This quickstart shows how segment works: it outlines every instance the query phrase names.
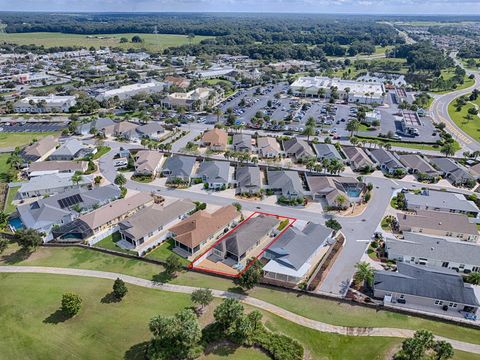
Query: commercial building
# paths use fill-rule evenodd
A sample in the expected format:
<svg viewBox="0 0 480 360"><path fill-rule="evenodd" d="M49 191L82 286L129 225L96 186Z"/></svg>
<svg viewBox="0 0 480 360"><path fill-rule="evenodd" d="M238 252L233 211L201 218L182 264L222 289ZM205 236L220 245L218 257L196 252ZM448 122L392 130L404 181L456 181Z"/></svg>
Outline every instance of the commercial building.
<svg viewBox="0 0 480 360"><path fill-rule="evenodd" d="M117 98L122 101L130 98L135 95L142 94L146 94L159 93L163 91L165 84L159 82L155 82L141 83L123 86L119 88L115 89L108 90L102 91L95 97L99 101L107 100L111 98Z"/></svg>
<svg viewBox="0 0 480 360"><path fill-rule="evenodd" d="M335 87L339 97L339 99L344 99L351 103L372 104L376 103L383 104L384 101L385 91L383 84L370 83L366 82L361 82L349 80L342 80L337 78L319 77L300 77L290 85L293 95L301 96L320 97L320 94L330 99L332 91Z"/></svg>
<svg viewBox="0 0 480 360"><path fill-rule="evenodd" d="M50 95L48 96L28 96L18 101L14 105L14 112L19 113L53 113L68 112L76 103L76 96L62 96Z"/></svg>
<svg viewBox="0 0 480 360"><path fill-rule="evenodd" d="M217 94L215 90L207 88L197 88L197 89L184 93L175 93L169 94L166 98L162 100L162 105L163 105L169 108L173 108L182 107L187 109L191 109L199 111L204 109L205 107L212 106L217 100Z"/></svg>

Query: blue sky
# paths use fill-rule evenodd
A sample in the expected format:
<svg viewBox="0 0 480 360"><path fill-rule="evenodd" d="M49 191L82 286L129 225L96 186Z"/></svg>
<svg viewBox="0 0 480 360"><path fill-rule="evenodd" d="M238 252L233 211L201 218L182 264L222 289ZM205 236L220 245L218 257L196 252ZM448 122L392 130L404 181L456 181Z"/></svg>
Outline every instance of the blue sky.
<svg viewBox="0 0 480 360"><path fill-rule="evenodd" d="M0 0L0 9L7 11L64 11L69 12L82 11L161 12L165 11L204 12L290 12L313 13L350 13L373 14L457 14L480 15L480 0L24 0L20 1Z"/></svg>

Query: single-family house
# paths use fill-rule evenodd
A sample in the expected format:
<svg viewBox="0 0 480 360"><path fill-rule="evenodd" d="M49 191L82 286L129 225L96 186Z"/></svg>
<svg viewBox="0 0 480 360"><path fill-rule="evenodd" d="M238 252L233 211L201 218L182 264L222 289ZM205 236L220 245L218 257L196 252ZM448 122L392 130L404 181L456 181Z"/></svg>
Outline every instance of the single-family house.
<svg viewBox="0 0 480 360"><path fill-rule="evenodd" d="M406 192L405 195L406 209L415 211L420 210L442 211L443 212L464 214L475 217L478 217L480 210L473 201L467 200L464 195L450 192L429 190L424 190L420 193L416 194L417 193Z"/></svg>
<svg viewBox="0 0 480 360"><path fill-rule="evenodd" d="M163 126L157 122L152 122L150 123L138 126L135 130L139 139L141 139L146 138L154 140L160 140L165 133L165 130Z"/></svg>
<svg viewBox="0 0 480 360"><path fill-rule="evenodd" d="M424 158L419 155L413 154L405 154L401 155L396 155L400 161L406 168L408 172L412 174L416 174L420 175L426 179L430 179L433 180L441 176L441 173L429 164Z"/></svg>
<svg viewBox="0 0 480 360"><path fill-rule="evenodd" d="M162 175L167 177L167 182L174 181L178 179L185 182L189 182L192 174L193 168L195 164L196 160L194 157L178 155L173 155L166 159L164 166L162 170Z"/></svg>
<svg viewBox="0 0 480 360"><path fill-rule="evenodd" d="M252 252L261 244L272 235L275 227L279 223L279 219L275 216L261 215L250 218L241 223L233 232L228 235L212 249L212 255L213 255L221 259L225 259L229 258L238 263L251 257Z"/></svg>
<svg viewBox="0 0 480 360"><path fill-rule="evenodd" d="M315 201L325 200L328 206L335 208L347 208L351 202L358 202L365 188L365 184L352 177L338 177L316 176L310 175L305 177L312 199Z"/></svg>
<svg viewBox="0 0 480 360"><path fill-rule="evenodd" d="M117 138L129 139L133 136L134 138L137 137L136 129L140 125L126 121L122 121L106 127L102 130L106 136L119 137Z"/></svg>
<svg viewBox="0 0 480 360"><path fill-rule="evenodd" d="M238 194L256 194L260 193L262 187L261 174L259 167L255 166L249 166L246 165L242 166L237 166L236 171L236 185L237 183L236 192Z"/></svg>
<svg viewBox="0 0 480 360"><path fill-rule="evenodd" d="M39 162L34 162L29 164L26 172L29 178L50 174L65 173L85 172L88 167L88 163L85 161L41 161Z"/></svg>
<svg viewBox="0 0 480 360"><path fill-rule="evenodd" d="M188 200L178 200L164 207L163 204L154 204L139 211L130 217L120 222L119 226L121 238L129 243L135 248L150 241L152 246L159 244L167 238L169 234L167 230L186 217L189 213L195 209L195 204Z"/></svg>
<svg viewBox="0 0 480 360"><path fill-rule="evenodd" d="M257 139L257 150L259 157L264 158L275 158L279 157L282 153L281 147L276 138L272 137L260 137L258 138Z"/></svg>
<svg viewBox="0 0 480 360"><path fill-rule="evenodd" d="M53 152L48 158L51 161L61 161L72 160L82 158L90 154L94 154L96 152L96 148L91 146L85 145L83 142L76 139L69 139Z"/></svg>
<svg viewBox="0 0 480 360"><path fill-rule="evenodd" d="M370 156L374 161L376 165L380 167L381 170L389 174L399 173L406 173L407 171L401 162L396 158L394 154L389 151L388 151L381 148L377 149L373 149L369 150Z"/></svg>
<svg viewBox="0 0 480 360"><path fill-rule="evenodd" d="M266 280L271 280L282 283L288 286L296 286L310 276L313 271L328 249L329 244L332 240L332 230L320 224L308 223L303 229L293 226L289 227L263 254L263 259L269 260L267 264L263 267L263 273Z"/></svg>
<svg viewBox="0 0 480 360"><path fill-rule="evenodd" d="M363 171L367 169L372 169L374 166L373 162L369 158L363 149L356 147L348 146L343 147L343 151L347 158L347 162L350 167L355 171Z"/></svg>
<svg viewBox="0 0 480 360"><path fill-rule="evenodd" d="M475 183L475 179L464 166L457 163L453 160L448 158L438 157L436 158L431 158L430 161L442 174L446 178L450 180L454 185L466 185L470 183Z"/></svg>
<svg viewBox="0 0 480 360"><path fill-rule="evenodd" d="M195 176L196 177L202 179L203 182L207 184L209 189L220 189L225 188L228 186L230 179L230 163L225 161L210 161L206 160L201 163Z"/></svg>
<svg viewBox="0 0 480 360"><path fill-rule="evenodd" d="M470 222L468 217L462 214L444 213L445 212L435 211L417 210L415 214L403 213L397 214L398 226L399 230L403 232L405 231L409 232L429 234L430 235L452 237L468 241L476 242L478 238L478 233L476 225Z"/></svg>
<svg viewBox="0 0 480 360"><path fill-rule="evenodd" d="M52 230L53 238L65 242L80 242L91 238L94 240L100 240L110 234L112 229L116 228L119 222L132 215L138 211L148 206L153 204L154 200L150 193L144 193L140 192L132 196L114 201L91 212L83 215L73 221L58 228Z"/></svg>
<svg viewBox="0 0 480 360"><path fill-rule="evenodd" d="M54 151L58 143L58 139L52 136L47 136L34 142L23 149L20 154L26 163L28 163L47 159L50 154Z"/></svg>
<svg viewBox="0 0 480 360"><path fill-rule="evenodd" d="M375 271L374 280L374 294L375 298L383 299L385 304L391 305L400 304L400 306L415 308L423 310L431 309L434 313L443 310L448 316L448 311L452 311L456 314L461 311L476 313L480 305L472 285L464 283L462 276L451 270L426 266L409 264L401 262L397 263L397 272L387 271Z"/></svg>
<svg viewBox="0 0 480 360"><path fill-rule="evenodd" d="M312 145L316 154L317 160L321 162L322 160L326 159L331 160L335 159L341 161L343 161L343 159L336 147L332 144L321 143L317 143Z"/></svg>
<svg viewBox="0 0 480 360"><path fill-rule="evenodd" d="M215 128L205 132L202 136L201 143L202 141L202 145L207 147L211 150L216 151L225 151L227 147L228 141L228 135L226 131L222 129Z"/></svg>
<svg viewBox="0 0 480 360"><path fill-rule="evenodd" d="M299 172L288 170L267 170L268 189L272 191L276 194L284 196L288 198L298 198L304 196L305 192L302 181L298 173Z"/></svg>
<svg viewBox="0 0 480 360"><path fill-rule="evenodd" d="M243 152L251 152L252 148L252 138L250 134L241 133L237 133L233 135L232 142L232 146L234 151Z"/></svg>
<svg viewBox="0 0 480 360"><path fill-rule="evenodd" d="M293 158L297 161L302 159L315 157L315 153L308 142L301 139L293 138L288 140L283 141L283 149L286 155Z"/></svg>
<svg viewBox="0 0 480 360"><path fill-rule="evenodd" d="M21 186L17 193L18 198L23 199L34 197L47 196L63 192L68 190L89 188L93 183L93 177L88 175L82 175L78 182L71 181L73 174L67 173L58 173L56 174L50 174L39 176L32 178Z"/></svg>
<svg viewBox="0 0 480 360"><path fill-rule="evenodd" d="M163 158L163 154L157 151L147 150L139 150L135 155L134 159L135 175L139 175L146 176L156 177L161 168Z"/></svg>
<svg viewBox="0 0 480 360"><path fill-rule="evenodd" d="M447 240L443 238L428 236L416 233L404 232L403 239L387 238L385 242L385 252L389 260L451 269L463 273L480 272L480 246L467 242Z"/></svg>
<svg viewBox="0 0 480 360"><path fill-rule="evenodd" d="M228 205L219 209L212 213L202 210L196 212L179 223L170 228L170 235L174 240L176 248L178 248L180 253L186 257L190 257L196 255L209 243L217 238L221 234L225 233L233 225L237 222L241 215L234 205Z"/></svg>

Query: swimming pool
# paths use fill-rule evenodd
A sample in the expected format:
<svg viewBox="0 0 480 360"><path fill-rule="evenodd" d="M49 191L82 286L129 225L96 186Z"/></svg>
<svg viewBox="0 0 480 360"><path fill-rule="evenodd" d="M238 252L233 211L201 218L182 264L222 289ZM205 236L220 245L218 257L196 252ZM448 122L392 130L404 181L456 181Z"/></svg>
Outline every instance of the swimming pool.
<svg viewBox="0 0 480 360"><path fill-rule="evenodd" d="M20 218L11 218L13 219L9 219L8 223L13 229L18 230L24 228L24 226Z"/></svg>
<svg viewBox="0 0 480 360"><path fill-rule="evenodd" d="M351 189L346 189L347 195L351 198L356 198L360 197L361 191L360 189L356 188L349 188Z"/></svg>

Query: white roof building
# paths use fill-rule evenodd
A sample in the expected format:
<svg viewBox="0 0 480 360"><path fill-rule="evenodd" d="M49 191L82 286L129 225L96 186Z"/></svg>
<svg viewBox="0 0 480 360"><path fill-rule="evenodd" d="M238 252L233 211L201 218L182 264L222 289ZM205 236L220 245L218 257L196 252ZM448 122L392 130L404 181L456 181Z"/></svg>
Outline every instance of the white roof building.
<svg viewBox="0 0 480 360"><path fill-rule="evenodd" d="M76 104L76 96L62 96L50 95L48 96L28 96L16 102L14 108L14 112L25 113L36 113L59 112L68 112L70 108Z"/></svg>
<svg viewBox="0 0 480 360"><path fill-rule="evenodd" d="M117 96L120 100L124 100L141 93L145 93L149 94L163 91L164 84L156 81L151 81L153 82L135 84L123 86L119 88L104 91L97 95L96 99L100 101L109 99Z"/></svg>
<svg viewBox="0 0 480 360"><path fill-rule="evenodd" d="M295 95L309 96L313 96L317 97L320 89L326 90L324 94L327 98L330 97L332 87L336 87L340 98L346 99L350 102L367 103L383 103L385 90L383 84L371 83L367 83L350 80L344 80L336 78L320 77L301 77L289 86Z"/></svg>

